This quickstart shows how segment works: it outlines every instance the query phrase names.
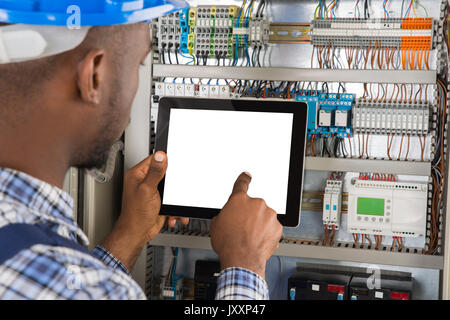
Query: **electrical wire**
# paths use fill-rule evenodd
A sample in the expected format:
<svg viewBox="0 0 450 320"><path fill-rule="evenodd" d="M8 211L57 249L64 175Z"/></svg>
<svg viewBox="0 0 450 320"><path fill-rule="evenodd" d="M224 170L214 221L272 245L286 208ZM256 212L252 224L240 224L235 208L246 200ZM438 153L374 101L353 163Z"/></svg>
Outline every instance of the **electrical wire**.
<svg viewBox="0 0 450 320"><path fill-rule="evenodd" d="M369 4L369 0L365 0L364 5L364 18L366 19L370 19Z"/></svg>
<svg viewBox="0 0 450 320"><path fill-rule="evenodd" d="M429 225L429 235L427 245L427 249L423 251L426 254L435 254L439 252L440 244L440 221L441 211L443 207L443 190L445 183L445 170L446 172L444 157L444 145L445 125L447 122L447 92L445 83L440 79L438 78L437 83L438 111L438 115L436 125L437 138L435 150L435 155L432 161L432 188L431 211Z"/></svg>
<svg viewBox="0 0 450 320"><path fill-rule="evenodd" d="M388 0L384 0L383 5L384 15L384 19L386 19L384 20L389 19L389 13L386 8L386 3L387 5Z"/></svg>

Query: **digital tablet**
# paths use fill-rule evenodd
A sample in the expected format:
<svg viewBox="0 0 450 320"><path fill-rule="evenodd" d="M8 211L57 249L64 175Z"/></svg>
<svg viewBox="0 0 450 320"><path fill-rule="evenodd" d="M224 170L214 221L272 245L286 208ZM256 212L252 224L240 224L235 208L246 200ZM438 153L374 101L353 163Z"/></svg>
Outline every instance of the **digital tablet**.
<svg viewBox="0 0 450 320"><path fill-rule="evenodd" d="M299 225L306 137L307 115L307 104L300 102L256 100L221 100L211 99L164 97L159 102L158 119L155 150L166 152L168 157L168 167L166 175L159 186L162 202L161 215L208 219L212 218L219 213L228 200L236 180L242 172L248 172L253 176L247 193L251 197L264 199L269 207L277 212L280 223L285 226L295 227Z"/></svg>

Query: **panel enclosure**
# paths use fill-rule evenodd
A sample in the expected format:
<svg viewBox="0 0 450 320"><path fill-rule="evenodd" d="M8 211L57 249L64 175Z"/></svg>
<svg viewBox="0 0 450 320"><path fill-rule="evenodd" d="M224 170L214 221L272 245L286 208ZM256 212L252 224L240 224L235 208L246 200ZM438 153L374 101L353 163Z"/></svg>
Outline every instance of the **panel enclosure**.
<svg viewBox="0 0 450 320"><path fill-rule="evenodd" d="M371 263L400 266L400 269L416 268L412 276L422 280L428 276L433 279L430 290L422 297L446 297L446 273L441 277L438 270L444 269L446 242L442 231L439 236L439 248L434 255L422 254L428 249L430 217L430 200L432 196L432 165L436 142L436 120L438 103L436 79L444 67L440 58L445 46L437 36L430 47L431 51L429 59L430 69L403 70L394 68L379 70L375 58L375 68L368 70L348 68L344 49L335 53L342 65L332 69L323 65L321 69L317 60L311 65L311 56L317 48L305 43L286 43L268 44L260 55L261 67L247 66L242 58L235 67L232 59L220 60L219 64L211 57L204 67L203 61L195 59L199 66L182 59L179 65L173 64L169 66L167 52L165 56L166 64L162 64L161 54L155 51L153 55L152 74L149 78L155 83L169 83L168 92L155 89L145 90L141 94L149 96L150 115L154 115L158 108L158 101L155 97L171 95L178 96L208 97L218 91L220 96L243 99L257 98L285 99L282 93L275 91L282 81L299 83L295 90L316 90L321 91L324 82L329 81L327 91L339 94L342 90L338 84L344 84L347 93L355 94L352 110L365 110L364 117L374 117L372 122L355 124L355 116L341 111L331 113L317 105L317 118L311 119L311 123L317 121L317 127L351 127L350 138L343 134L341 144L353 157L334 157L327 154L326 146L307 157L305 167L307 171L304 189L318 205L306 202L302 208L303 222L297 229L284 229L284 239L276 255L312 259L332 259L336 264L352 261L358 264ZM386 219L387 200L393 201L397 195L358 194L357 198L352 198L351 181L361 175L385 179L392 175L400 182L407 182L424 187L421 196L427 199L420 202L420 209L403 201L400 207L421 210L420 227L413 230L401 227L398 232L412 232L414 236L402 234L403 245L401 251L397 243L393 246L393 237L384 233L378 250L375 249L376 237L382 233L369 233L372 244L360 237L357 246L348 230L352 223L352 209L356 215ZM166 229L152 242L160 251L162 261L171 257L170 250L164 246L176 246L188 248L185 255L193 254L196 248L210 250L207 223L194 221L187 228ZM324 233L322 216L325 184L332 172L340 172L343 185L340 231L336 232L333 245L323 245ZM278 23L311 23L318 1L290 1L284 0L269 4L267 10L270 21ZM431 0L422 0L421 4L427 9L429 17L434 19L432 30L433 36L442 30L441 7ZM354 15L363 17L363 8L355 12L355 1L341 1L336 14L341 18L354 19ZM402 119L406 116L406 126L391 119L392 125L381 126L382 116L377 121L376 114L381 114L385 107L400 114L395 118ZM126 149L125 163L136 164L136 152L142 155L151 153L153 146ZM137 111L130 127L151 125L155 129L155 118L148 121L150 116L140 116ZM143 137L151 139L151 132L129 130L128 138L135 144ZM382 1L372 1L371 18L383 20ZM391 0L387 11L394 18L400 17L401 1ZM232 79L241 79L245 94L237 95ZM331 143L334 133L321 129L320 134L328 138L325 142ZM264 81L275 81L273 90L264 91ZM403 95L406 86L408 101L400 103L394 97ZM255 90L256 86L251 87L252 80L262 81L261 91ZM275 263L268 270L269 278L278 272ZM242 6L240 1L230 1L222 5ZM212 4L200 1L191 1L193 6ZM386 98L375 102L377 95L383 96L386 87ZM364 203L364 199L383 199L384 205L381 200ZM158 267L156 271L164 274L167 269ZM425 11L419 11L417 16L425 18ZM254 49L251 45L249 49L250 61ZM386 149L389 143L393 144L388 155ZM358 212L358 199L363 199ZM245 55L245 47L238 54ZM141 270L136 272L141 275L146 272ZM171 53L173 62L176 53ZM417 92L417 103L413 100ZM135 160L127 161L131 155ZM441 217L440 225L446 221ZM428 96L424 102L425 91ZM368 96L362 99L366 91ZM187 262L184 267L189 269Z"/></svg>

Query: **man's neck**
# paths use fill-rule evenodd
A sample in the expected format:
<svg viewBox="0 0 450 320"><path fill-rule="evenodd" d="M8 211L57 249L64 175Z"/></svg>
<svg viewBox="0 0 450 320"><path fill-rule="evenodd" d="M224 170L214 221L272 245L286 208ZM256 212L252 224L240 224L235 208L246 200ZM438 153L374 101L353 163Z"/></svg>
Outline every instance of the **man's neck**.
<svg viewBox="0 0 450 320"><path fill-rule="evenodd" d="M31 140L32 138L28 136L29 140L22 135L18 138L18 133L14 135L9 135L10 140L7 133L1 131L0 146L0 150L4 150L0 155L0 167L8 168L20 171L59 188L63 188L64 178L69 166L69 160L64 158L64 153L61 147L57 145L56 136L54 142L38 140Z"/></svg>

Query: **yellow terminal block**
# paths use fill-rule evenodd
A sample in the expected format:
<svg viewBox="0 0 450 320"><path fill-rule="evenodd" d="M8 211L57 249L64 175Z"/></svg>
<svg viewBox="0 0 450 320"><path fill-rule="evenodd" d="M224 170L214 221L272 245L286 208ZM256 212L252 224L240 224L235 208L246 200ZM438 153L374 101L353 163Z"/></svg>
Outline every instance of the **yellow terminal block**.
<svg viewBox="0 0 450 320"><path fill-rule="evenodd" d="M195 33L190 33L188 36L188 48L189 54L191 54L192 55L194 51L194 45L195 37Z"/></svg>
<svg viewBox="0 0 450 320"><path fill-rule="evenodd" d="M236 14L238 7L236 6L230 6L229 9L229 14L230 18L234 17Z"/></svg>
<svg viewBox="0 0 450 320"><path fill-rule="evenodd" d="M194 28L196 25L196 14L197 8L195 7L191 7L189 11L189 14L188 23L191 28Z"/></svg>

